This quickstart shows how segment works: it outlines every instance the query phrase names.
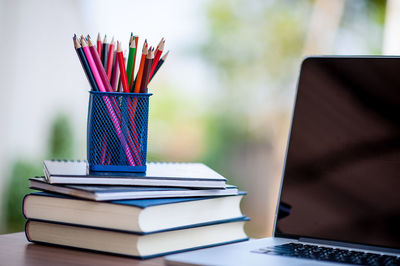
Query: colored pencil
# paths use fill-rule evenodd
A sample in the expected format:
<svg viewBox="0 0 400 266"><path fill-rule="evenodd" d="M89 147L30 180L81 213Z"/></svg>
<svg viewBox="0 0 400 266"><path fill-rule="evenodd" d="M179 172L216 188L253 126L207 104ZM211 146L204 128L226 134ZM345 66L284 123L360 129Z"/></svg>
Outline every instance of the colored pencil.
<svg viewBox="0 0 400 266"><path fill-rule="evenodd" d="M118 92L124 92L123 89L122 83L121 74L120 74L118 86ZM125 65L126 65L127 62L126 57L126 51L123 52ZM118 57L117 59L117 63L119 64Z"/></svg>
<svg viewBox="0 0 400 266"><path fill-rule="evenodd" d="M138 48L138 44L139 36L134 35L136 36L134 36L135 45L136 49L135 50L133 62L133 66L132 77L130 84L131 92L133 92L133 88L135 80L134 79L134 71L136 64L136 56Z"/></svg>
<svg viewBox="0 0 400 266"><path fill-rule="evenodd" d="M149 83L151 81L158 71L160 67L164 64L165 60L166 60L169 53L169 50L168 52L164 54L164 55L159 61L157 64L157 65L153 74L150 78L150 79Z"/></svg>
<svg viewBox="0 0 400 266"><path fill-rule="evenodd" d="M158 44L155 50L154 54L156 54L158 51L161 44L164 40L164 38L162 38Z"/></svg>
<svg viewBox="0 0 400 266"><path fill-rule="evenodd" d="M122 81L123 90L125 93L129 93L129 83L128 85L127 75L125 71L125 65L124 58L120 42L117 42L117 56L119 64L120 72L120 77Z"/></svg>
<svg viewBox="0 0 400 266"><path fill-rule="evenodd" d="M152 77L158 62L160 58L164 48L165 41L162 37L162 39L159 45L158 44L158 49L156 51L154 59L152 65L149 77L149 81L151 77Z"/></svg>
<svg viewBox="0 0 400 266"><path fill-rule="evenodd" d="M129 43L129 47L131 43L134 38L133 33L132 31L130 36Z"/></svg>
<svg viewBox="0 0 400 266"><path fill-rule="evenodd" d="M134 38L135 44L136 50L135 48L134 61L134 67L135 69L136 61L136 56L138 48L138 44L139 36L135 35ZM132 75L132 80L130 85L131 91L133 91L134 77L134 71Z"/></svg>
<svg viewBox="0 0 400 266"><path fill-rule="evenodd" d="M86 58L83 50L75 34L73 38L74 46L80 61L85 73L88 80L91 86L93 91L97 91L99 90L90 67Z"/></svg>
<svg viewBox="0 0 400 266"><path fill-rule="evenodd" d="M120 75L118 62L116 54L116 50L114 53L113 68L112 79L111 83L112 89L115 93L116 92L118 91L119 77Z"/></svg>
<svg viewBox="0 0 400 266"><path fill-rule="evenodd" d="M103 99L105 101L106 107L110 115L113 124L117 134L120 140L128 160L128 162L131 166L135 165L131 152L127 143L125 137L122 133L121 127L118 119L113 108L109 97L104 96ZM95 62L84 38L81 38L81 44L90 67L94 75L96 81L101 92L106 92L106 90L103 83L99 73ZM95 51L97 55L97 50L95 50Z"/></svg>
<svg viewBox="0 0 400 266"><path fill-rule="evenodd" d="M105 96L102 98L106 101L106 105L108 109L110 108L109 112L116 131L119 138L123 147L129 163L131 165L136 165L135 161L133 158L130 148L133 149L134 145L132 140L132 136L122 134L122 129L119 123L121 115L119 110L118 105L114 98L110 98ZM88 37L89 46L88 50L94 64L94 67L97 71L100 81L103 85L101 91L108 92L112 92L111 86L104 69L102 65L96 49L91 41L90 37ZM135 160L139 163L141 161ZM133 154L137 157L136 153Z"/></svg>
<svg viewBox="0 0 400 266"><path fill-rule="evenodd" d="M109 80L103 66L99 56L96 49L93 44L91 40L90 36L88 36L88 46L92 56L97 68L102 81L104 85L106 93L107 92L112 92L112 88Z"/></svg>
<svg viewBox="0 0 400 266"><path fill-rule="evenodd" d="M103 47L101 39L100 33L98 33L97 40L97 50L99 55L102 55L102 47Z"/></svg>
<svg viewBox="0 0 400 266"><path fill-rule="evenodd" d="M80 43L75 35L73 39L76 52L90 84L93 90L97 90L101 92L116 92L120 83L123 91L121 92L127 93L132 92L139 93L147 93L148 85L165 62L169 52L163 55L165 41L163 37L155 50L153 47L148 48L147 40L143 45L142 55L140 59L139 68L135 79L136 54L138 53L138 36L131 34L129 42L129 52L123 53L121 48L122 44L117 41L117 49L115 49L114 37L109 45L106 34L102 43L101 36L98 32L97 41L97 48L92 42L90 36L86 39L82 36ZM138 107L138 99L127 98L127 101L119 101L114 97L108 95L100 97L104 102L111 120L114 128L107 128L106 132L114 130L122 146L122 151L125 153L129 166L141 165L141 147L139 143L139 136L143 135L143 128L136 128L137 123L135 115ZM114 148L108 143L109 137L104 135L101 153L101 164L112 164ZM123 106L128 107L128 116L122 114Z"/></svg>
<svg viewBox="0 0 400 266"><path fill-rule="evenodd" d="M109 79L111 82L112 66L113 68L114 50L115 45L114 41L114 37L113 37L111 42L109 46L108 58L107 63L107 70L106 72Z"/></svg>
<svg viewBox="0 0 400 266"><path fill-rule="evenodd" d="M108 52L109 45L107 41L107 36L106 34L104 38L103 45L102 55L101 57L103 66L106 71L108 56L108 54L109 50Z"/></svg>
<svg viewBox="0 0 400 266"><path fill-rule="evenodd" d="M104 92L106 91L103 81L102 81L99 73L93 58L90 51L87 43L86 42L84 37L82 35L81 40L81 45L89 65L92 72L97 85L99 89L99 91Z"/></svg>
<svg viewBox="0 0 400 266"><path fill-rule="evenodd" d="M144 69L145 59L148 53L148 47L147 40L145 40L144 44L143 44L141 60L140 61L139 69L136 77L135 84L133 92L135 93L139 93L142 79L143 71Z"/></svg>
<svg viewBox="0 0 400 266"><path fill-rule="evenodd" d="M131 88L131 85L133 81L134 71L134 64L135 64L134 60L136 47L135 45L135 41L133 40L132 40L129 48L129 52L127 64L127 71L126 69L128 83L128 87Z"/></svg>
<svg viewBox="0 0 400 266"><path fill-rule="evenodd" d="M146 57L144 67L141 84L140 89L140 93L147 93L147 86L149 79L151 68L154 57L154 48L150 48Z"/></svg>
<svg viewBox="0 0 400 266"><path fill-rule="evenodd" d="M135 46L138 47L138 44L139 36L135 35L134 38L135 42Z"/></svg>
<svg viewBox="0 0 400 266"><path fill-rule="evenodd" d="M140 146L136 129L135 118L136 109L137 105L137 99L132 100L128 98L127 105L128 103L129 116L132 134L128 134L128 143L133 153L134 158L139 165L141 164L140 151ZM124 70L120 72L120 78L123 90L124 93L130 92L129 85L127 77L127 73L125 71L125 63L128 64L129 60L126 56L128 51L122 52L121 43L118 43L117 47L117 56L119 63L119 68ZM135 46L135 43L132 39L131 46ZM122 61L123 65L120 65ZM131 50L130 52L129 54L131 54Z"/></svg>

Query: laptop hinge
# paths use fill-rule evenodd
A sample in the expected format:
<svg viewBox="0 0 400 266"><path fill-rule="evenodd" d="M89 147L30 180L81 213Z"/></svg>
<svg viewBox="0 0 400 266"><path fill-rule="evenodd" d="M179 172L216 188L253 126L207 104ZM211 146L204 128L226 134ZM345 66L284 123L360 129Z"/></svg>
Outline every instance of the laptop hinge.
<svg viewBox="0 0 400 266"><path fill-rule="evenodd" d="M326 240L317 239L309 238L303 238L301 237L297 240L300 242L323 245L335 246L347 248L360 249L373 251L377 252L381 252L394 253L398 254L400 253L400 249L396 249L380 247L372 246L357 244L342 242Z"/></svg>

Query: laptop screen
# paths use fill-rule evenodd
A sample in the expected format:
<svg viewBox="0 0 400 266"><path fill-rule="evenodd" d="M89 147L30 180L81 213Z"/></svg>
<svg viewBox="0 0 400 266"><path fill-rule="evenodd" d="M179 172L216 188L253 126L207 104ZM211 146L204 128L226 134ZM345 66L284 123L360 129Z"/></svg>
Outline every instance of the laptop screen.
<svg viewBox="0 0 400 266"><path fill-rule="evenodd" d="M298 87L298 92L296 101L281 193L280 215L276 225L276 236L313 238L373 245L400 249L400 57L348 57L318 58L307 58L302 66Z"/></svg>

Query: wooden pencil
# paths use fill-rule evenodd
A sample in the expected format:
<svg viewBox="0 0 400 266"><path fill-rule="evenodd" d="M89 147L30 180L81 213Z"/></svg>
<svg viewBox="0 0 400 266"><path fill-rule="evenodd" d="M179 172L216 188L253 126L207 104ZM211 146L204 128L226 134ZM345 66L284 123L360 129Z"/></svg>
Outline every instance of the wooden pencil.
<svg viewBox="0 0 400 266"><path fill-rule="evenodd" d="M114 50L115 45L114 41L114 37L113 37L111 42L109 46L108 56L107 63L106 72L109 79L111 82L112 66L113 68Z"/></svg>
<svg viewBox="0 0 400 266"><path fill-rule="evenodd" d="M139 36L135 35L134 36L135 46L138 47L138 44Z"/></svg>
<svg viewBox="0 0 400 266"><path fill-rule="evenodd" d="M117 61L116 50L114 53L113 68L112 79L111 83L112 89L115 93L116 92L118 91L119 77L120 76L118 60Z"/></svg>
<svg viewBox="0 0 400 266"><path fill-rule="evenodd" d="M129 51L128 59L127 64L127 70L126 68L127 77L129 88L132 86L130 85L133 81L134 73L134 59L136 47L135 45L135 41L133 39L130 44Z"/></svg>
<svg viewBox="0 0 400 266"><path fill-rule="evenodd" d="M102 80L106 90L106 92L112 92L112 90L111 85L103 66L99 56L95 47L91 40L90 36L88 36L88 45L92 56L98 70L100 76Z"/></svg>
<svg viewBox="0 0 400 266"><path fill-rule="evenodd" d="M101 78L95 63L90 51L87 43L86 42L84 37L82 35L81 38L81 46L84 52L85 56L87 60L96 82L97 85L99 89L99 91L105 92L106 90L103 82Z"/></svg>
<svg viewBox="0 0 400 266"><path fill-rule="evenodd" d="M107 41L107 35L105 35L103 43L102 55L101 57L104 69L106 70L108 57L108 54L109 50L108 52L109 45Z"/></svg>
<svg viewBox="0 0 400 266"><path fill-rule="evenodd" d="M100 56L102 55L102 47L103 47L101 39L100 33L98 33L97 40L97 51Z"/></svg>
<svg viewBox="0 0 400 266"><path fill-rule="evenodd" d="M109 113L117 135L121 142L123 148L127 157L129 165L134 166L136 165L124 134L122 132L118 117L116 110L112 106L116 104L111 99L107 97L103 97L107 109ZM96 48L92 45L88 47L84 37L82 36L81 40L81 44L84 51L86 57L93 73L97 84L101 92L105 92L107 91L105 87L102 79L100 76L99 70L103 70L105 75L105 70L94 61L100 60L99 56L98 56ZM128 142L130 137L127 134ZM89 37L87 41L91 42ZM91 55L95 55L96 59Z"/></svg>
<svg viewBox="0 0 400 266"><path fill-rule="evenodd" d="M147 86L149 79L151 68L154 57L154 48L150 48L146 57L144 67L142 78L142 80L140 88L140 92L143 93L147 93Z"/></svg>
<svg viewBox="0 0 400 266"><path fill-rule="evenodd" d="M138 48L138 44L139 36L135 35L134 38L136 48L134 56L134 67L135 69L136 61L136 56ZM133 85L135 80L133 79L134 75L134 73L133 71L132 81L130 85L131 91L132 89L134 85Z"/></svg>
<svg viewBox="0 0 400 266"><path fill-rule="evenodd" d="M168 52L164 54L164 55L159 61L157 64L157 65L153 74L150 78L150 79L149 83L151 81L158 71L160 67L164 64L165 60L166 60L169 53L169 50Z"/></svg>
<svg viewBox="0 0 400 266"><path fill-rule="evenodd" d="M154 60L153 61L151 70L149 78L149 81L151 77L152 77L157 65L162 53L164 49L165 40L163 38L158 47L158 49L155 54Z"/></svg>
<svg viewBox="0 0 400 266"><path fill-rule="evenodd" d="M123 53L120 42L117 42L117 56L119 64L120 73L121 83L122 81L123 90L125 93L129 93L129 86L125 69L125 65Z"/></svg>
<svg viewBox="0 0 400 266"><path fill-rule="evenodd" d="M135 93L139 93L140 91L140 89L142 78L144 67L146 57L148 53L148 46L147 41L146 39L143 45L142 54L138 72L136 77L135 84L133 91Z"/></svg>
<svg viewBox="0 0 400 266"><path fill-rule="evenodd" d="M154 54L158 54L157 53L161 44L164 40L164 38L162 38L156 48Z"/></svg>
<svg viewBox="0 0 400 266"><path fill-rule="evenodd" d="M93 74L91 70L88 62L86 58L83 50L76 35L75 34L73 38L74 46L80 61L85 73L88 80L91 86L93 91L97 91L99 90L96 82L94 78Z"/></svg>
<svg viewBox="0 0 400 266"><path fill-rule="evenodd" d="M131 89L131 91L133 90L134 78L134 71L136 64L136 56L138 48L138 42L139 38L136 34L134 37L135 45L136 48L134 52L133 67L132 73L132 77L131 81L129 85Z"/></svg>

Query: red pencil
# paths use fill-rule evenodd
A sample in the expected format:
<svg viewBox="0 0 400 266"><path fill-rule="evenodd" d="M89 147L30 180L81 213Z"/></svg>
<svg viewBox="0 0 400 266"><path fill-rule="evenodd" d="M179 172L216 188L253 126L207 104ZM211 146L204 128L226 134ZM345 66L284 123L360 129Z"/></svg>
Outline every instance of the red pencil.
<svg viewBox="0 0 400 266"><path fill-rule="evenodd" d="M113 37L111 42L109 46L109 50L107 64L107 70L106 72L109 79L111 82L112 69L113 65L114 53L114 48L115 44L114 41L114 37Z"/></svg>
<svg viewBox="0 0 400 266"><path fill-rule="evenodd" d="M117 41L117 58L119 63L120 75L122 82L123 89L125 93L129 93L129 86L127 78L125 65L123 53L120 42Z"/></svg>
<svg viewBox="0 0 400 266"><path fill-rule="evenodd" d="M161 44L164 40L164 38L162 38L156 48L154 53L155 55L158 51Z"/></svg>
<svg viewBox="0 0 400 266"><path fill-rule="evenodd" d="M141 85L140 88L140 93L147 93L147 87L149 79L150 73L151 68L154 57L154 48L150 48L146 57L144 67Z"/></svg>
<svg viewBox="0 0 400 266"><path fill-rule="evenodd" d="M97 51L100 56L101 56L102 52L102 45L103 47L102 43L100 33L98 33L97 42Z"/></svg>
<svg viewBox="0 0 400 266"><path fill-rule="evenodd" d="M164 38L162 38L162 39L159 45L158 44L158 49L156 51L154 59L152 63L152 65L148 81L150 80L153 75L156 68L158 62L160 58L163 51L165 42Z"/></svg>

